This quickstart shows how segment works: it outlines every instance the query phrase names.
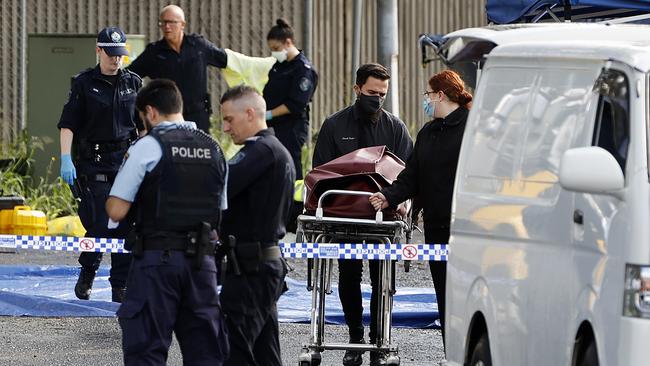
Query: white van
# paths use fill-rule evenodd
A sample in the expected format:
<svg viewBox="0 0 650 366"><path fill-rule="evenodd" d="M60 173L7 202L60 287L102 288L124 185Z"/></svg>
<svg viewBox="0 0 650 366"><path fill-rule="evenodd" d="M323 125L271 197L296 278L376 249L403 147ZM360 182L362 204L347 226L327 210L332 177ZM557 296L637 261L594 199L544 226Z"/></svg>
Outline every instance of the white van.
<svg viewBox="0 0 650 366"><path fill-rule="evenodd" d="M554 24L467 29L449 34L440 53L449 60L475 57L480 72L461 150L454 195L447 283L446 341L448 365L650 365L650 181L649 162L650 100L650 26L587 24Z"/></svg>

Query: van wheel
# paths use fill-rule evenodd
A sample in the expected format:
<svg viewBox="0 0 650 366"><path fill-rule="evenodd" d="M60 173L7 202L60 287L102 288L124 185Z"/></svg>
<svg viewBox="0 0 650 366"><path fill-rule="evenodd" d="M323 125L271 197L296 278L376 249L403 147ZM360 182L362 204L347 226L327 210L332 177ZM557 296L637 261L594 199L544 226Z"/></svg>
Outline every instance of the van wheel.
<svg viewBox="0 0 650 366"><path fill-rule="evenodd" d="M595 342L591 341L584 351L584 353L578 365L579 366L597 366L599 365L596 346Z"/></svg>
<svg viewBox="0 0 650 366"><path fill-rule="evenodd" d="M471 357L469 365L472 366L492 366L490 351L488 335L484 333L474 347L472 351Z"/></svg>

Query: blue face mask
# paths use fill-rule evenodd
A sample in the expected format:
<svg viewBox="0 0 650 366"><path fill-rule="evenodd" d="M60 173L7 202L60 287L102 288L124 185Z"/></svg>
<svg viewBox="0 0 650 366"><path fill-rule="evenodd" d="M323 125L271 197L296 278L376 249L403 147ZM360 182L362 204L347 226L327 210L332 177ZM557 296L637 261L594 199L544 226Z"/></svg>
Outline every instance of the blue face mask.
<svg viewBox="0 0 650 366"><path fill-rule="evenodd" d="M432 119L434 118L435 108L435 104L428 98L424 98L423 101L423 108L426 116Z"/></svg>

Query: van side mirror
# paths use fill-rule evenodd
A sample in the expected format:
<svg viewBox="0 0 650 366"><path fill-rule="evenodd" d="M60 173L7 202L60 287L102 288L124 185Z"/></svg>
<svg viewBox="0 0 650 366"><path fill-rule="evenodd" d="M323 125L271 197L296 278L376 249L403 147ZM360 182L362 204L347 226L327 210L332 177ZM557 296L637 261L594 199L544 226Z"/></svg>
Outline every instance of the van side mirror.
<svg viewBox="0 0 650 366"><path fill-rule="evenodd" d="M620 166L614 157L607 151L601 147L593 146L569 149L563 154L560 165L559 174L559 181L561 186L567 190L585 193L607 194L621 199L621 191L624 187L624 176Z"/></svg>

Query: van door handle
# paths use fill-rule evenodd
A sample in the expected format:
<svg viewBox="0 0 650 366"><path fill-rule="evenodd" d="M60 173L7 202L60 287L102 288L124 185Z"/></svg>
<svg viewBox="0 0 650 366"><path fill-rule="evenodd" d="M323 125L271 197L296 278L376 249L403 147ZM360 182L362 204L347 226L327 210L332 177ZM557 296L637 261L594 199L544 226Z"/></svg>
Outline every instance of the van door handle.
<svg viewBox="0 0 650 366"><path fill-rule="evenodd" d="M573 215L573 219L574 223L581 225L582 225L584 221L583 218L583 213L581 210L577 209L575 209Z"/></svg>

